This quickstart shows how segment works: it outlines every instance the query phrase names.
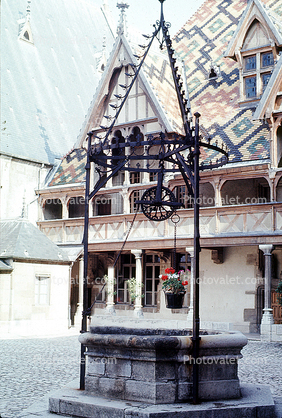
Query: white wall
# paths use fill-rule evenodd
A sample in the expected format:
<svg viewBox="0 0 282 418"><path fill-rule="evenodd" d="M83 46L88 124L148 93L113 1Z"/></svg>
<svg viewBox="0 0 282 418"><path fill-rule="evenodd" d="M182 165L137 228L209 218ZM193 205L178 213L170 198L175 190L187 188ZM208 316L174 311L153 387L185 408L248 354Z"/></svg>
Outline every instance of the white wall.
<svg viewBox="0 0 282 418"><path fill-rule="evenodd" d="M51 168L39 164L1 155L0 159L1 173L1 185L0 198L1 206L0 213L1 219L13 219L21 217L24 199L25 199L26 211L26 216L28 220L35 224L38 219L38 208L37 197L34 191L43 185L47 174Z"/></svg>
<svg viewBox="0 0 282 418"><path fill-rule="evenodd" d="M0 274L0 321L8 321L10 313L11 293L10 288L11 290L11 285L12 275L8 273L3 273L5 274Z"/></svg>
<svg viewBox="0 0 282 418"><path fill-rule="evenodd" d="M19 262L14 262L14 269L10 278L5 274L0 274L0 289L1 295L0 304L3 305L0 311L0 330L2 326L2 331L20 335L54 335L68 330L69 322L69 265L36 264ZM47 305L37 305L35 298L35 279L36 275L50 275L49 302Z"/></svg>
<svg viewBox="0 0 282 418"><path fill-rule="evenodd" d="M256 246L243 246L241 247L230 247L224 248L224 260L223 264L215 264L211 259L211 250L203 249L200 254L200 315L201 321L226 322L233 323L234 329L249 333L249 322L244 322L244 309L255 309L255 294L257 286L263 282L258 273L256 263L258 250Z"/></svg>

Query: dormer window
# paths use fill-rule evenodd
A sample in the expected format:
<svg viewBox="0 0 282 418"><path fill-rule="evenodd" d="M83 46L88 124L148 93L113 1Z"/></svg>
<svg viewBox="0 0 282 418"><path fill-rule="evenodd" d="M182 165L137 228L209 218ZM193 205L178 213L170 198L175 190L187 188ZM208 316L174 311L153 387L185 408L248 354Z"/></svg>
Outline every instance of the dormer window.
<svg viewBox="0 0 282 418"><path fill-rule="evenodd" d="M264 92L265 89L270 79L271 75L271 73L266 73L262 75L262 91Z"/></svg>
<svg viewBox="0 0 282 418"><path fill-rule="evenodd" d="M245 69L246 71L251 70L255 70L256 68L256 57L254 54L253 56L247 57L244 59L245 67Z"/></svg>
<svg viewBox="0 0 282 418"><path fill-rule="evenodd" d="M261 53L262 59L262 65L263 69L265 67L272 66L274 65L274 61L273 54L272 52Z"/></svg>
<svg viewBox="0 0 282 418"><path fill-rule="evenodd" d="M215 79L221 75L220 72L220 67L219 65L215 65L212 61L211 64L210 69L208 75L208 79L211 80Z"/></svg>
<svg viewBox="0 0 282 418"><path fill-rule="evenodd" d="M28 31L25 31L24 35L23 35L25 39L29 41L30 40Z"/></svg>
<svg viewBox="0 0 282 418"><path fill-rule="evenodd" d="M209 75L209 79L216 78L217 76L217 75L214 69L212 68Z"/></svg>
<svg viewBox="0 0 282 418"><path fill-rule="evenodd" d="M257 93L256 78L257 77L246 77L245 80L245 94L246 98L251 98L256 97Z"/></svg>
<svg viewBox="0 0 282 418"><path fill-rule="evenodd" d="M271 72L274 65L274 60L272 51L266 51L258 52L254 54L247 55L247 51L242 53L243 57L242 76L243 81L242 86L242 101L252 99L258 100L263 93L268 83L271 76Z"/></svg>
<svg viewBox="0 0 282 418"><path fill-rule="evenodd" d="M240 85L240 101L242 106L249 105L254 106L258 104L271 78L281 42L281 37L274 24L271 17L260 0L249 0L246 11L242 17L224 55L237 61L239 65Z"/></svg>
<svg viewBox="0 0 282 418"><path fill-rule="evenodd" d="M19 27L18 38L18 39L31 43L33 43L33 38L31 29L30 18L30 6L31 0L28 0L27 10L26 13L26 17L22 19L18 20Z"/></svg>

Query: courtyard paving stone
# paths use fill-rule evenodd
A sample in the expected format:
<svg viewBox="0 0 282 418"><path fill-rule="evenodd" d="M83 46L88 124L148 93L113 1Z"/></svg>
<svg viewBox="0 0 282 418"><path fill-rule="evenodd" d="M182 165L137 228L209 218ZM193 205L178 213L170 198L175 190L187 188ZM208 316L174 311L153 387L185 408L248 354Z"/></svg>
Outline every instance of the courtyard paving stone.
<svg viewBox="0 0 282 418"><path fill-rule="evenodd" d="M78 335L52 338L12 339L0 340L0 418L20 418L27 417L25 410L34 403L44 399L49 392L63 387L79 377L79 367L80 345L78 341ZM242 383L266 384L270 386L272 394L279 404L277 409L279 418L282 417L281 403L282 399L282 343L266 343L251 339L241 353L245 356L239 362L239 377Z"/></svg>

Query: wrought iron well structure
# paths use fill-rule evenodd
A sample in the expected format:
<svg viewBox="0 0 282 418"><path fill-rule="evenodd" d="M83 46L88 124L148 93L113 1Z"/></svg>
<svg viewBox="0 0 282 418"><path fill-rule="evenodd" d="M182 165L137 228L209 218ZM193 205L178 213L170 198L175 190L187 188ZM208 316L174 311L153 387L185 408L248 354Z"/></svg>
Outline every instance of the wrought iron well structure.
<svg viewBox="0 0 282 418"><path fill-rule="evenodd" d="M161 4L161 11L160 20L154 25L155 29L152 36L144 35L148 44L140 46L142 50L142 56L137 56L139 63L130 63L130 72L126 74L131 81L128 85L120 85L124 90L124 96L118 96L119 105L111 105L115 111L115 117L105 116L110 123L108 127L102 127L104 131L104 137L96 136L93 131L88 133L88 144L86 170L85 208L84 235L84 289L83 300L82 333L87 331L87 318L91 313L88 308L87 293L88 245L89 211L89 202L101 188L105 186L108 180L113 177L121 170L131 172L144 172L157 174L157 185L146 190L140 200L135 203L141 205L142 211L147 218L157 222L170 218L181 205L176 199L174 193L168 188L164 186L164 175L180 172L193 202L194 210L194 277L190 279L194 280L193 338L193 356L195 360L198 358L200 337L199 332L200 327L199 308L199 262L200 242L199 219L199 174L201 170L216 168L226 163L228 159L227 148L212 144L210 140L201 138L199 130L200 113L195 113L193 125L185 92L182 88L183 83L179 74L177 64L168 29L171 25L164 20L163 6L164 0L159 0ZM166 48L183 123L183 135L161 132L157 135L149 135L145 138L141 135L122 139L112 135L113 130L122 109L136 80L152 44L155 38L159 41L161 49ZM199 164L200 147L208 148L221 155L219 159ZM193 361L193 403L198 403L198 361ZM85 346L81 345L81 354L80 388L84 390L85 362ZM99 178L93 190L90 190L90 164L94 162ZM143 145L145 152L141 155L135 151ZM158 168L154 165L158 160ZM145 160L146 164L140 163Z"/></svg>

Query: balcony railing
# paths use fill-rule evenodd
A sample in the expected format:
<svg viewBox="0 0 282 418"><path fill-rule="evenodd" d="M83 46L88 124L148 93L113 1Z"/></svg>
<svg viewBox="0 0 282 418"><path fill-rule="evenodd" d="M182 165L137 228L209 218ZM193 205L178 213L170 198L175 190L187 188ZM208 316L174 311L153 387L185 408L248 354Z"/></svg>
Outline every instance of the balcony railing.
<svg viewBox="0 0 282 418"><path fill-rule="evenodd" d="M221 237L241 235L247 236L256 235L270 235L282 233L282 202L280 203L273 203L216 207L200 209L200 234L202 238L209 237ZM89 243L110 242L119 242L123 241L133 219L134 214L119 214L121 215L98 216L89 218ZM38 222L39 227L49 239L58 244L81 244L83 236L84 222L84 218L74 218L72 219L66 219L42 221ZM130 234L130 240L136 241L145 239L158 240L172 238L174 233L174 225L170 219L160 222L155 222L148 219L141 213L137 215ZM181 218L178 224L177 233L178 238L192 238L193 234L193 209L182 209L177 212Z"/></svg>

